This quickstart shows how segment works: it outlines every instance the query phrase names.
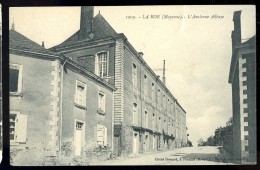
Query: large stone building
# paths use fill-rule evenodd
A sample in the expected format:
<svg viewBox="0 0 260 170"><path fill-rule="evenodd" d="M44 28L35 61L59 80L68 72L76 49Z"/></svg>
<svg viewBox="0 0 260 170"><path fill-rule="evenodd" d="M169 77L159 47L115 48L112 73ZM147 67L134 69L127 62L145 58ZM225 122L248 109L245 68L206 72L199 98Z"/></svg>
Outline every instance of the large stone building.
<svg viewBox="0 0 260 170"><path fill-rule="evenodd" d="M43 161L41 157L46 158L63 154L68 155L82 156L84 152L89 149L98 148L112 153L113 137L113 98L115 87L96 75L90 72L66 56L57 55L32 41L14 30L14 27L9 33L9 56L10 88L10 138L11 154L16 153L16 157L11 161L16 165L16 161L21 162L22 159L22 165L27 165L26 160L30 160L31 165L39 165L39 161Z"/></svg>
<svg viewBox="0 0 260 170"><path fill-rule="evenodd" d="M234 31L232 31L232 56L229 75L229 82L232 86L232 93L233 115L233 155L236 161L245 164L252 163L256 163L256 151L257 153L256 144L256 37L254 36L246 41L242 43L241 36L241 22L240 18L241 14L241 11L235 11L233 17L234 27Z"/></svg>
<svg viewBox="0 0 260 170"><path fill-rule="evenodd" d="M144 60L142 52L137 52L129 42L124 34L116 32L99 12L94 18L94 7L81 7L80 29L74 34L62 43L49 49L44 49L44 44L41 46L30 40L14 30L10 30L10 107L10 135L11 149L28 148L34 148L38 146L47 153L54 155L61 155L65 147L72 150L74 155L82 155L87 148L100 147L110 151L116 156L142 153L186 146L187 142L186 123L186 112L166 86L164 76L162 82Z"/></svg>
<svg viewBox="0 0 260 170"><path fill-rule="evenodd" d="M187 142L186 127L186 113L176 99L165 85L165 76L162 82L159 78L147 64L143 58L143 53L137 52L131 44L127 40L126 36L121 33L117 33L109 24L99 12L95 17L93 15L94 11L94 7L81 7L80 29L70 37L62 43L50 49L56 53L70 58L84 67L88 70L104 79L116 87L114 98L114 151L115 155L150 152L156 150L171 149L177 147L185 146Z"/></svg>

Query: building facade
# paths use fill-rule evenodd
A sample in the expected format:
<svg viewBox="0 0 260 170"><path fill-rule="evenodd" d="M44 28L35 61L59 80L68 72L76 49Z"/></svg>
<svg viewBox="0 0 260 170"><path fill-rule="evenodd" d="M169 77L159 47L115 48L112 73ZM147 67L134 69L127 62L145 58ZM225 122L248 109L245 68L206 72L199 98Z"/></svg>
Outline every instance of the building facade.
<svg viewBox="0 0 260 170"><path fill-rule="evenodd" d="M229 75L229 82L232 86L232 95L233 117L233 155L236 161L243 164L256 163L256 151L257 153L256 144L256 37L254 36L246 41L242 43L241 34L241 22L240 18L241 14L241 11L236 11L233 16L234 28L232 35L232 56Z"/></svg>
<svg viewBox="0 0 260 170"><path fill-rule="evenodd" d="M113 143L113 121L114 113L113 102L115 87L83 67L66 56L58 55L50 51L39 45L12 29L9 32L9 56L10 62L9 66L10 78L10 133L11 157L13 152L19 151L20 159L29 156L32 163L34 158L49 157L56 157L63 154L68 155L81 156L90 149L96 148L100 150L105 150L112 153Z"/></svg>
<svg viewBox="0 0 260 170"><path fill-rule="evenodd" d="M50 49L54 53L65 56L76 62L88 70L116 87L114 98L114 153L116 156L143 153L158 150L172 149L176 147L186 146L187 142L186 125L186 112L178 102L166 86L165 81L161 81L159 78L147 64L143 58L142 52L137 52L131 44L127 40L126 36L121 33L117 33L109 24L99 12L95 17L93 15L94 11L94 7L81 7L80 29L74 34L62 43Z"/></svg>

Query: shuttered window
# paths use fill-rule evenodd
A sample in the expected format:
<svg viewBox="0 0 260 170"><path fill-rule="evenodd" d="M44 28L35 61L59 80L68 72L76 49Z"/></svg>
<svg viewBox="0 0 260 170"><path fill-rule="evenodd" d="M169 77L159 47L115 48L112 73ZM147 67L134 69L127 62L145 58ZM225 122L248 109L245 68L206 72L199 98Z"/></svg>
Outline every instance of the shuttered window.
<svg viewBox="0 0 260 170"><path fill-rule="evenodd" d="M86 84L82 82L77 80L76 83L76 89L75 96L75 100L74 102L78 105L86 107L86 94L87 86Z"/></svg>
<svg viewBox="0 0 260 170"><path fill-rule="evenodd" d="M9 121L10 125L9 130L10 140L11 144L18 143L26 143L27 135L27 125L28 115L21 114L18 112L10 112L10 119Z"/></svg>
<svg viewBox="0 0 260 170"><path fill-rule="evenodd" d="M106 147L107 145L107 129L104 125L98 124L97 125L97 143L99 146Z"/></svg>

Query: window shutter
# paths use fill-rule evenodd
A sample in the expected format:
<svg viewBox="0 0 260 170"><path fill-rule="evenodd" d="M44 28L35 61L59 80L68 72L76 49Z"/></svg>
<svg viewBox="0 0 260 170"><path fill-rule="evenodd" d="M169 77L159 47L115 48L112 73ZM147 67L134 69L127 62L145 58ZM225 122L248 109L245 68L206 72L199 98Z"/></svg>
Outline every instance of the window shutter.
<svg viewBox="0 0 260 170"><path fill-rule="evenodd" d="M104 127L104 146L107 146L107 129L108 128Z"/></svg>
<svg viewBox="0 0 260 170"><path fill-rule="evenodd" d="M24 115L21 114L17 115L16 129L14 130L16 130L15 135L16 133L16 142L22 143L26 143L27 131L27 123L28 115Z"/></svg>
<svg viewBox="0 0 260 170"><path fill-rule="evenodd" d="M104 136L103 131L103 126L98 124L97 127L97 141L98 145L102 145L103 147L103 134Z"/></svg>

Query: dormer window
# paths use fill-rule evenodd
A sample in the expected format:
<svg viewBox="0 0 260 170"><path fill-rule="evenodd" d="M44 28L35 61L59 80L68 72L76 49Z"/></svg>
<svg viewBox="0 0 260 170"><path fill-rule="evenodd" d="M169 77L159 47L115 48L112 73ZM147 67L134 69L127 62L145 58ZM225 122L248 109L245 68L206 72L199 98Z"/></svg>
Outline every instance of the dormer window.
<svg viewBox="0 0 260 170"><path fill-rule="evenodd" d="M109 67L108 60L108 52L101 52L97 54L97 61L96 74L101 77L105 77L108 76L108 65Z"/></svg>

